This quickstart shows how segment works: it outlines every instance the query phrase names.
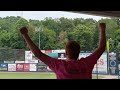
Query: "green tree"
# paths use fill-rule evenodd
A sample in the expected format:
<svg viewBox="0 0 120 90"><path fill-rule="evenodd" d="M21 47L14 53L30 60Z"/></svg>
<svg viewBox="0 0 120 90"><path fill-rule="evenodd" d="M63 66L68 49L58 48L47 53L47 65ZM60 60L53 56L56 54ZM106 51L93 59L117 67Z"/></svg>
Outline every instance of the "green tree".
<svg viewBox="0 0 120 90"><path fill-rule="evenodd" d="M71 32L70 35L75 38L72 39L75 40L80 44L82 52L83 51L88 51L92 50L92 43L93 39L92 36L93 38L93 33L91 32L91 28L90 28L86 26L81 24L82 25L78 25L74 30L74 32Z"/></svg>
<svg viewBox="0 0 120 90"><path fill-rule="evenodd" d="M18 30L22 27L26 26L27 28L29 26L29 22L25 19L23 18L21 18L17 21L15 27L16 25L16 30Z"/></svg>
<svg viewBox="0 0 120 90"><path fill-rule="evenodd" d="M59 24L59 19L53 19L50 17L51 18L46 17L45 19L41 21L41 22L44 27L54 31L58 37L60 30L60 28L61 28Z"/></svg>
<svg viewBox="0 0 120 90"><path fill-rule="evenodd" d="M65 31L61 31L58 37L59 37L57 44L57 48L55 49L65 49L65 46L68 40L67 37L67 32Z"/></svg>
<svg viewBox="0 0 120 90"><path fill-rule="evenodd" d="M63 17L59 19L60 27L60 31L72 32L74 28L75 27L72 19L68 19Z"/></svg>
<svg viewBox="0 0 120 90"><path fill-rule="evenodd" d="M56 38L55 40L56 36L56 33L52 30L45 28L44 27L43 31L40 32L41 36L40 34L40 45L41 49L45 50L49 50L56 49Z"/></svg>
<svg viewBox="0 0 120 90"><path fill-rule="evenodd" d="M98 21L98 23L103 22L107 23L106 24L106 29L107 39L112 38L114 34L113 34L116 29L118 29L118 21L117 23L115 19L102 19Z"/></svg>

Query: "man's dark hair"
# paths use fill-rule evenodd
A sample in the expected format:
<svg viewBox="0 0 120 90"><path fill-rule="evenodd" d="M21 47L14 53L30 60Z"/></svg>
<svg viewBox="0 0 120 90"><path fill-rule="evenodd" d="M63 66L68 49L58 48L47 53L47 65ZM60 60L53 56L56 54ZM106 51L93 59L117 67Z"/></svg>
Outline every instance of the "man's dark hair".
<svg viewBox="0 0 120 90"><path fill-rule="evenodd" d="M70 41L66 44L66 56L67 54L69 58L72 59L78 59L78 58L80 51L80 46L76 41L72 40Z"/></svg>

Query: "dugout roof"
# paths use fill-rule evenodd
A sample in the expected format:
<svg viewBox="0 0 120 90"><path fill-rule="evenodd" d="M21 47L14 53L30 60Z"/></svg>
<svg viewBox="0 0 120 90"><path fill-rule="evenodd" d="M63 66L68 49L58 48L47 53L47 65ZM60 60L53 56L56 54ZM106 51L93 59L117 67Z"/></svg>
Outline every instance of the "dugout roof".
<svg viewBox="0 0 120 90"><path fill-rule="evenodd" d="M110 17L116 17L120 18L120 11L71 11L69 12L79 13L88 14L101 16Z"/></svg>

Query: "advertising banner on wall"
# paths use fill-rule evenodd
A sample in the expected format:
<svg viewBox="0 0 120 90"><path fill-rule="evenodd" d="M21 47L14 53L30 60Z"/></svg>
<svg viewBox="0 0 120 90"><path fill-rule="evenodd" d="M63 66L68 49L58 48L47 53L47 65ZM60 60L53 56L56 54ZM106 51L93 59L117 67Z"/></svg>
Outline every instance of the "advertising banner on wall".
<svg viewBox="0 0 120 90"><path fill-rule="evenodd" d="M109 66L110 74L113 75L118 75L118 54L114 52L111 52L109 55Z"/></svg>
<svg viewBox="0 0 120 90"><path fill-rule="evenodd" d="M26 63L38 63L38 60L28 60L26 61L24 62Z"/></svg>
<svg viewBox="0 0 120 90"><path fill-rule="evenodd" d="M52 50L52 53L65 53L65 52L64 48L63 50Z"/></svg>
<svg viewBox="0 0 120 90"><path fill-rule="evenodd" d="M95 64L93 71L93 73L104 74L108 74L108 57L107 53L103 53L101 57L98 59L97 64Z"/></svg>
<svg viewBox="0 0 120 90"><path fill-rule="evenodd" d="M47 70L47 65L41 65L39 62L37 65L37 71L44 72L48 71Z"/></svg>
<svg viewBox="0 0 120 90"><path fill-rule="evenodd" d="M16 64L16 71L24 71L24 64Z"/></svg>
<svg viewBox="0 0 120 90"><path fill-rule="evenodd" d="M15 63L25 63L25 61L15 61Z"/></svg>
<svg viewBox="0 0 120 90"><path fill-rule="evenodd" d="M15 63L15 61L4 61L4 63Z"/></svg>
<svg viewBox="0 0 120 90"><path fill-rule="evenodd" d="M41 50L42 53L45 53L45 50Z"/></svg>
<svg viewBox="0 0 120 90"><path fill-rule="evenodd" d="M30 64L24 64L24 71L30 71Z"/></svg>
<svg viewBox="0 0 120 90"><path fill-rule="evenodd" d="M58 53L48 53L48 57L49 56L53 58L58 58Z"/></svg>
<svg viewBox="0 0 120 90"><path fill-rule="evenodd" d="M48 53L52 53L52 50L45 50L45 53L48 54Z"/></svg>
<svg viewBox="0 0 120 90"><path fill-rule="evenodd" d="M96 63L95 65L92 73L104 74L108 74L108 64L107 60L108 62L108 57L107 52L104 52L99 59L96 66ZM81 52L79 56L79 59L83 57L84 58L92 54L93 53L87 52L89 53L85 52L86 53Z"/></svg>
<svg viewBox="0 0 120 90"><path fill-rule="evenodd" d="M16 64L8 64L8 71L16 71Z"/></svg>
<svg viewBox="0 0 120 90"><path fill-rule="evenodd" d="M47 65L45 63L40 60L37 62L42 65Z"/></svg>
<svg viewBox="0 0 120 90"><path fill-rule="evenodd" d="M37 69L37 68L36 64L30 64L30 71L36 71Z"/></svg>
<svg viewBox="0 0 120 90"><path fill-rule="evenodd" d="M8 69L8 64L3 64L5 63L1 64L0 65L0 71L7 71Z"/></svg>
<svg viewBox="0 0 120 90"><path fill-rule="evenodd" d="M92 52L80 52L79 57L79 59L84 58L92 54Z"/></svg>
<svg viewBox="0 0 120 90"><path fill-rule="evenodd" d="M58 59L66 59L66 57L65 53L58 53Z"/></svg>
<svg viewBox="0 0 120 90"><path fill-rule="evenodd" d="M52 72L52 70L48 67L50 66L47 66L47 70L48 72Z"/></svg>
<svg viewBox="0 0 120 90"><path fill-rule="evenodd" d="M32 51L25 51L25 60L32 60L33 55Z"/></svg>

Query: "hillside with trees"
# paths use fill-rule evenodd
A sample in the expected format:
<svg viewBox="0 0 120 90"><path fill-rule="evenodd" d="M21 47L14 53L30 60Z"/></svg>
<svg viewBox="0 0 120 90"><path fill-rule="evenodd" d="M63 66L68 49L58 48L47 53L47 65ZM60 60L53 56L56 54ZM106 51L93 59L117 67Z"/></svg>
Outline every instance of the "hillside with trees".
<svg viewBox="0 0 120 90"><path fill-rule="evenodd" d="M19 28L23 26L27 26L29 28L29 32L30 36L37 46L39 46L40 43L40 48L43 50L48 50L63 49L65 48L65 44L66 44L68 40L76 40L81 46L81 50L84 51L93 51L97 48L99 41L99 33L98 26L99 22L105 22L107 25L107 40L109 40L110 48L110 52L112 52L118 50L120 54L120 51L120 19L113 18L109 19L102 19L98 21L95 20L91 18L89 19L78 18L74 19L68 19L63 17L54 19L46 17L44 20L27 20L24 18L11 16L9 17L0 18L0 48L16 49L20 49L29 50L27 46L19 32ZM120 57L120 55L119 54L119 59ZM40 40L39 38L40 36Z"/></svg>

